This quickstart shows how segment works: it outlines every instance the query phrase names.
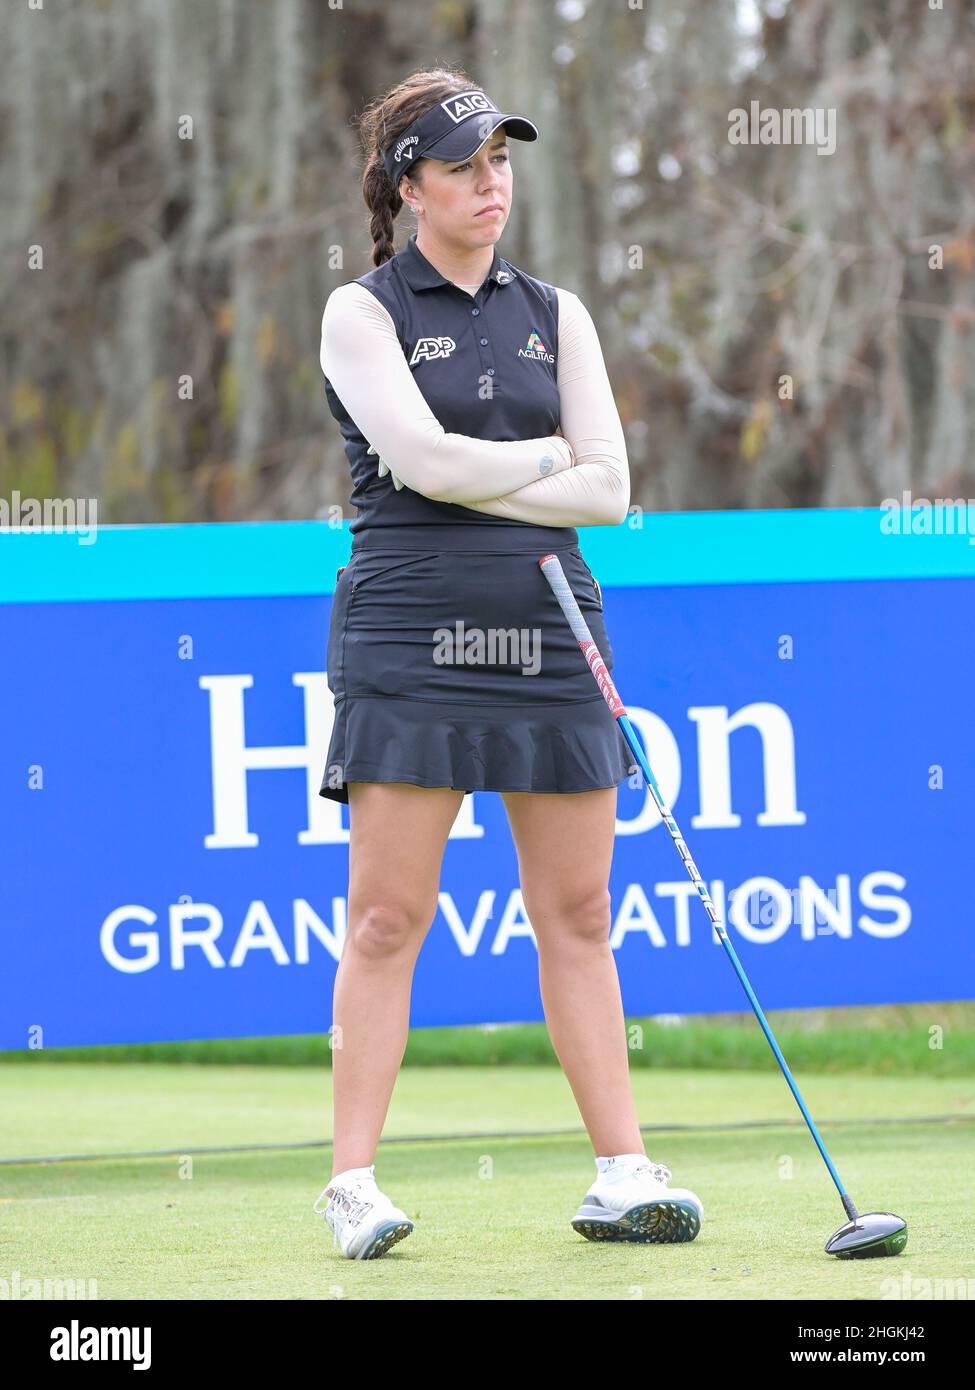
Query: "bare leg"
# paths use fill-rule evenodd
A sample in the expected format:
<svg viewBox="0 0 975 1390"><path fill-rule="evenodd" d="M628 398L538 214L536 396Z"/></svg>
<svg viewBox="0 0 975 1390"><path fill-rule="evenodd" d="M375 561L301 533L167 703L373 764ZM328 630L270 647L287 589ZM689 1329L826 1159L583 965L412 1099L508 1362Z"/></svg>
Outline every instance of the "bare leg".
<svg viewBox="0 0 975 1390"><path fill-rule="evenodd" d="M415 961L436 910L443 849L464 797L462 790L422 788L403 783L350 783L349 927L335 980L333 1008L333 1132L332 1177L348 1168L369 1166L373 1160L408 1037L411 983Z"/></svg>
<svg viewBox="0 0 975 1390"><path fill-rule="evenodd" d="M609 942L611 908L608 882L614 841L617 788L570 794L502 793L517 852L524 903L538 943L540 991L551 1041L566 1075L597 1156L645 1152L631 1090L622 1001L616 965Z"/></svg>

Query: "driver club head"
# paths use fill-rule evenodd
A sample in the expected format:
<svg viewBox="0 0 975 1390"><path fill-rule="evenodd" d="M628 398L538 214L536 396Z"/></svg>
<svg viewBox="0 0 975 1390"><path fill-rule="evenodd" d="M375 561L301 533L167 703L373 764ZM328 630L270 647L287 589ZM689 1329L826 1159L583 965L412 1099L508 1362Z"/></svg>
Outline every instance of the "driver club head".
<svg viewBox="0 0 975 1390"><path fill-rule="evenodd" d="M888 1211L858 1215L856 1219L841 1226L830 1238L825 1246L825 1251L841 1259L858 1259L893 1256L901 1253L906 1246L908 1235L907 1222L902 1218Z"/></svg>

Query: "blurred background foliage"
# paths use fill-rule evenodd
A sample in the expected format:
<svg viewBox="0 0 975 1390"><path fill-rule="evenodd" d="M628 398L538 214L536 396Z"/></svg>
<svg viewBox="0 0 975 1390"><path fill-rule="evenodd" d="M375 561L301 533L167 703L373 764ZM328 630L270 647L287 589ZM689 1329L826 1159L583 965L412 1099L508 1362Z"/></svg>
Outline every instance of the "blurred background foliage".
<svg viewBox="0 0 975 1390"><path fill-rule="evenodd" d="M647 510L870 505L908 489L925 498L975 496L971 435L975 386L975 0L855 0L643 0L62 0L17 0L0 16L0 291L3 295L0 494L98 498L100 522L303 518L348 508L348 470L337 427L327 410L318 358L321 312L330 290L372 268L355 117L374 96L415 69L442 63L469 71L502 106L533 118L541 139L513 146L514 207L498 249L530 274L579 293L595 318L628 441L634 503ZM836 150L729 142L729 112L755 101L763 108L835 108ZM397 249L414 228L405 209L397 220Z"/></svg>

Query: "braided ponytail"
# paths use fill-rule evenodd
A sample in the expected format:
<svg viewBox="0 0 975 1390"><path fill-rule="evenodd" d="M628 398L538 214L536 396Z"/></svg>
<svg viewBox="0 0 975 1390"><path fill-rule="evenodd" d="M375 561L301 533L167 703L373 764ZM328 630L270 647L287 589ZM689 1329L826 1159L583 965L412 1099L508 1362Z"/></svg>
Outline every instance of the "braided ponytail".
<svg viewBox="0 0 975 1390"><path fill-rule="evenodd" d="M437 68L415 72L367 105L359 121L359 129L366 156L366 162L362 180L362 195L369 212L369 233L373 244L372 261L377 268L394 255L394 219L404 204L399 189L400 175L395 186L386 171L383 159L385 152L416 119L437 103L452 95L471 90L479 85L460 69ZM407 168L404 173L416 185L422 188L422 172L424 161L422 157Z"/></svg>
<svg viewBox="0 0 975 1390"><path fill-rule="evenodd" d="M377 268L394 255L393 230L393 221L403 204L403 200L386 171L381 152L375 150L370 154L363 178L363 196L370 213L369 222L369 233L373 243L372 261Z"/></svg>

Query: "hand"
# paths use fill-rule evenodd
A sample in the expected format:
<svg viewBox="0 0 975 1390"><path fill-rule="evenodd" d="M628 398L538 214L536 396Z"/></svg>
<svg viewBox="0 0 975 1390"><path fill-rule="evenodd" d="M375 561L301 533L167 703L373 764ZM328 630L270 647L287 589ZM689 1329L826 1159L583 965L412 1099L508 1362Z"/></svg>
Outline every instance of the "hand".
<svg viewBox="0 0 975 1390"><path fill-rule="evenodd" d="M376 455L378 462L378 477L383 478L388 474L392 477L396 490L401 490L405 484L399 480L386 463L378 456L378 452L374 447L370 446L366 453Z"/></svg>

